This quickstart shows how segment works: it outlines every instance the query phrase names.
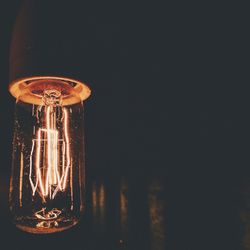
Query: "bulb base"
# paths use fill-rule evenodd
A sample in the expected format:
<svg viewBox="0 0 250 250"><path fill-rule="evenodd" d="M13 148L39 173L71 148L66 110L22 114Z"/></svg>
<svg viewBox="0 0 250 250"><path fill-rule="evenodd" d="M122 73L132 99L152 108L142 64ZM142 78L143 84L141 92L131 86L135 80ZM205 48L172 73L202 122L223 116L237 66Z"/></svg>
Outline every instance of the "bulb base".
<svg viewBox="0 0 250 250"><path fill-rule="evenodd" d="M41 96L44 90L55 89L59 91L63 94L62 101L62 105L71 105L77 103L86 99L90 96L91 92L88 86L82 82L74 79L62 77L48 76L39 76L35 77L23 78L12 82L9 87L10 93L17 99L21 99L22 102L39 105L43 105Z"/></svg>

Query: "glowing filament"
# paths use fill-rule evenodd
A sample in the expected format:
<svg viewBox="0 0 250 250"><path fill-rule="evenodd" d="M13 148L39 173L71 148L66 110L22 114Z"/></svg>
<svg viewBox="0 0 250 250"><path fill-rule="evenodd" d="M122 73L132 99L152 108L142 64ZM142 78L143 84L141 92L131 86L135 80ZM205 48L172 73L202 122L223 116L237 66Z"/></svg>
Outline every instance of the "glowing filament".
<svg viewBox="0 0 250 250"><path fill-rule="evenodd" d="M62 134L62 138L59 138L60 134L56 126L56 110L53 105L45 106L44 113L45 111L45 128L39 128L36 133L36 138L32 140L32 147L30 157L30 167L29 178L32 190L33 197L37 191L43 199L43 200L47 197L53 199L59 191L65 190L67 186L67 182L69 174L69 170L71 166L71 162L70 147L68 127L68 111L64 108L62 108L63 114L62 122L63 122ZM35 178L35 181L32 180Z"/></svg>

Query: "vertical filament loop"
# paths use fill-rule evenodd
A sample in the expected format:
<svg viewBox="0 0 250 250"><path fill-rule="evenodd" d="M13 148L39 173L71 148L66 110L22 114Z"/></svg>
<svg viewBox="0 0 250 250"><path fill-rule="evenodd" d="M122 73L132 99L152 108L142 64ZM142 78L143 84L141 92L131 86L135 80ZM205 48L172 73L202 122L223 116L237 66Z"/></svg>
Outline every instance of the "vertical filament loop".
<svg viewBox="0 0 250 250"><path fill-rule="evenodd" d="M32 190L33 197L37 192L45 202L45 198L54 199L56 195L59 191L64 191L67 187L67 182L69 175L69 170L71 167L71 155L69 135L69 120L68 110L61 106L61 93L56 90L45 90L42 98L45 106L39 109L44 119L44 123L42 124L42 128L38 128L36 132L35 139L32 140L32 146L30 156L30 165L29 178ZM57 128L57 123L59 115L62 115L62 131L61 134Z"/></svg>

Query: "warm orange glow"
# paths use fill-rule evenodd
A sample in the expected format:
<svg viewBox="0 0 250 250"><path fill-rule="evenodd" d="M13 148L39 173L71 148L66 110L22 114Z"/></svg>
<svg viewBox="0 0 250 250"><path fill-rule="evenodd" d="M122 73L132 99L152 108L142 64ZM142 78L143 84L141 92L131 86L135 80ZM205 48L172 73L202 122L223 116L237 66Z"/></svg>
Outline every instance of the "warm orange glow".
<svg viewBox="0 0 250 250"><path fill-rule="evenodd" d="M32 147L30 157L30 172L29 177L33 196L38 192L43 200L47 197L54 199L58 191L64 191L67 187L67 182L69 174L69 170L71 167L71 156L69 140L68 121L68 111L64 108L62 108L63 112L63 139L59 139L59 133L56 127L56 113L51 106L46 106L44 109L46 120L46 128L38 128L36 139L32 139ZM42 156L43 152L46 152L46 157L45 161L42 160ZM62 166L60 169L59 162L60 157L62 158ZM60 147L59 142L62 146L62 152L60 152ZM35 169L35 179L33 172ZM35 161L33 161L33 157L35 157ZM34 151L36 152L34 156Z"/></svg>
<svg viewBox="0 0 250 250"><path fill-rule="evenodd" d="M84 173L85 168L84 153L84 138L82 129L83 121L83 100L87 98L90 94L89 88L84 84L78 81L72 79L57 77L32 77L15 81L10 86L10 91L16 98L16 106L15 125L13 145L13 154L12 171L10 187L10 209L12 213L13 220L17 227L25 231L33 233L50 233L62 231L75 225L79 221L84 209L84 194L85 190ZM97 203L104 203L104 197L99 200L98 196Z"/></svg>
<svg viewBox="0 0 250 250"><path fill-rule="evenodd" d="M33 77L29 77L16 80L10 84L9 89L10 92L15 98L27 103L38 105L44 105L41 98L42 97L38 94L45 89L56 89L62 93L62 106L71 105L80 102L86 99L90 96L91 92L88 86L84 83L80 81L74 79L62 77L48 76L35 76Z"/></svg>
<svg viewBox="0 0 250 250"><path fill-rule="evenodd" d="M124 180L123 179L121 183L120 196L120 218L121 226L125 229L127 225L128 213L128 200L125 194L126 194L127 190L127 182Z"/></svg>

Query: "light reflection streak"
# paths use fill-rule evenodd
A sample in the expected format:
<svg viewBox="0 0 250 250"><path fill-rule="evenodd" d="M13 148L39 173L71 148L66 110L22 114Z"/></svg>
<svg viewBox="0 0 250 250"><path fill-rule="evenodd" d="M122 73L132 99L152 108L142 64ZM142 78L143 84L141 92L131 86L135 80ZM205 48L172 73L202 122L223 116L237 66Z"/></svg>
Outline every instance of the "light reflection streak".
<svg viewBox="0 0 250 250"><path fill-rule="evenodd" d="M106 194L105 188L103 182L99 183L98 182L94 182L92 186L92 201L93 217L93 221L94 225L98 226L98 230L102 231L103 229L104 231L105 221L105 216L106 216L105 212Z"/></svg>
<svg viewBox="0 0 250 250"><path fill-rule="evenodd" d="M149 188L149 192L148 201L149 207L150 219L151 239L152 249L157 250L164 250L165 248L165 239L163 215L164 204L163 200L162 200L157 197L160 192L161 192L162 188L158 181L156 180L151 183L151 184Z"/></svg>
<svg viewBox="0 0 250 250"><path fill-rule="evenodd" d="M103 222L104 222L105 218L105 190L104 185L102 182L101 185L99 189L99 203L100 217L100 221Z"/></svg>
<svg viewBox="0 0 250 250"><path fill-rule="evenodd" d="M128 200L126 196L127 190L127 183L123 180L121 181L120 196L120 220L121 234L124 235L127 233L128 221Z"/></svg>
<svg viewBox="0 0 250 250"><path fill-rule="evenodd" d="M23 156L23 152L21 152L20 163L20 175L19 190L19 203L21 208L22 206L22 197L23 181L23 164L24 166L23 160L24 162Z"/></svg>

